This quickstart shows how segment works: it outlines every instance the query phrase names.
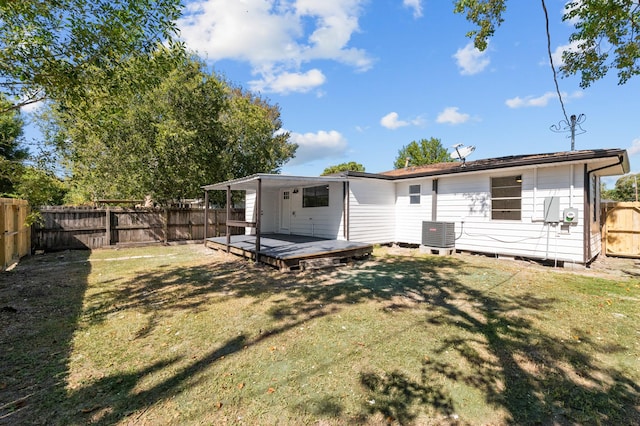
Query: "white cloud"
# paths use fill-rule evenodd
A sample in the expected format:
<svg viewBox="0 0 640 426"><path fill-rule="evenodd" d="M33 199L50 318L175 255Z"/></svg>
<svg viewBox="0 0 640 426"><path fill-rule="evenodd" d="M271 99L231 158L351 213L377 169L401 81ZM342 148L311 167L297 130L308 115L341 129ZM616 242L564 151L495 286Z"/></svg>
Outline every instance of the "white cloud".
<svg viewBox="0 0 640 426"><path fill-rule="evenodd" d="M413 17L416 18L422 17L422 1L420 0L403 0L403 5L406 7L413 9Z"/></svg>
<svg viewBox="0 0 640 426"><path fill-rule="evenodd" d="M380 119L380 124L384 127L390 129L395 129L406 126L407 126L411 123L403 120L399 120L399 115L395 112L391 112Z"/></svg>
<svg viewBox="0 0 640 426"><path fill-rule="evenodd" d="M550 100L557 98L557 92L547 92L539 97L529 96L522 98L518 96L506 100L505 103L509 108L538 107L543 107L547 106ZM561 92L562 98L566 101L582 98L583 92L577 91L569 95L567 92Z"/></svg>
<svg viewBox="0 0 640 426"><path fill-rule="evenodd" d="M455 125L464 123L470 119L470 115L468 114L458 112L459 108L457 107L446 107L437 117L436 122L438 123Z"/></svg>
<svg viewBox="0 0 640 426"><path fill-rule="evenodd" d="M386 115L380 119L380 124L384 127L388 129L394 130L398 128L408 126L410 125L419 126L424 124L424 119L421 117L414 118L409 120L400 120L397 112L391 112Z"/></svg>
<svg viewBox="0 0 640 426"><path fill-rule="evenodd" d="M359 19L362 7L366 0L302 0L288 1L262 0L196 0L187 4L183 17L178 22L182 38L187 46L212 61L227 59L248 62L266 90L282 93L298 91L299 80L288 78L299 73L301 65L316 60L330 60L343 63L359 71L367 71L374 62L367 52L349 45L352 35L359 31ZM291 82L293 87L286 86L286 82ZM277 80L279 84L266 83ZM284 78L280 79L279 74L285 74Z"/></svg>
<svg viewBox="0 0 640 426"><path fill-rule="evenodd" d="M490 64L490 59L486 55L486 50L482 52L475 48L472 42L469 42L464 48L458 49L453 56L456 60L457 64L461 69L460 73L463 75L471 75L476 74L484 70Z"/></svg>
<svg viewBox="0 0 640 426"><path fill-rule="evenodd" d="M263 92L272 92L284 94L294 92L305 93L324 84L326 78L320 70L313 69L305 73L295 73L285 72L275 75L272 74L264 75L262 79L249 81L249 85L251 90Z"/></svg>
<svg viewBox="0 0 640 426"><path fill-rule="evenodd" d="M287 163L288 167L312 162L320 159L341 157L347 150L347 141L342 134L334 130L330 131L319 131L316 133L305 133L303 134L291 132L289 141L298 144L298 148L295 157Z"/></svg>
<svg viewBox="0 0 640 426"><path fill-rule="evenodd" d="M579 48L580 41L573 41L570 43L565 45L561 45L556 48L554 52L552 52L552 57L553 63L555 67L560 67L564 65L564 62L562 56L564 51L573 52L578 52L582 49ZM541 65L545 65L550 66L548 56L540 62Z"/></svg>
<svg viewBox="0 0 640 426"><path fill-rule="evenodd" d="M630 156L633 155L640 154L640 138L637 138L632 141L631 147L627 148L627 151Z"/></svg>

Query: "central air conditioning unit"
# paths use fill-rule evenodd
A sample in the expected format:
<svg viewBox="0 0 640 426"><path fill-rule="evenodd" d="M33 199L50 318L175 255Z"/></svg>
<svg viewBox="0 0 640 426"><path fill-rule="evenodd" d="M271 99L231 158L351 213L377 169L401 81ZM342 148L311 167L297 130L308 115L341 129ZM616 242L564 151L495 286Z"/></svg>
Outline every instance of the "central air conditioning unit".
<svg viewBox="0 0 640 426"><path fill-rule="evenodd" d="M451 248L455 247L455 222L422 221L422 245L427 247L446 248Z"/></svg>

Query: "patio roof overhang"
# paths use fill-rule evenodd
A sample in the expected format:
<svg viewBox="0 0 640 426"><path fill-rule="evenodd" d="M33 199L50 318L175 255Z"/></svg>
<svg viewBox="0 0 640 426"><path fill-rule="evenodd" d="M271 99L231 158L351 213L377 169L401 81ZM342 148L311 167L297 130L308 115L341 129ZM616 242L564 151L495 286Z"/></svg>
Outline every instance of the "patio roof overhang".
<svg viewBox="0 0 640 426"><path fill-rule="evenodd" d="M326 185L333 182L347 182L347 177L341 175L310 177L295 176L271 174L254 174L254 175L203 186L201 187L205 192L205 223L208 223L209 191L220 190L226 191L227 196L226 245L227 252L230 252L231 242L230 227L242 227L255 229L255 244L256 262L259 262L261 245L261 214L255 214L262 211L261 204L262 192L269 189L292 188L301 186ZM240 221L230 220L231 191L243 190L246 191L251 190L256 191L255 207L254 212L254 219L251 221ZM207 242L207 230L205 225L204 241Z"/></svg>
<svg viewBox="0 0 640 426"><path fill-rule="evenodd" d="M217 190L226 190L229 188L232 190L256 190L258 181L260 181L262 189L270 189L285 188L309 185L319 185L334 182L343 182L348 180L343 176L321 176L315 177L297 176L270 174L254 174L254 175L203 186L204 191Z"/></svg>

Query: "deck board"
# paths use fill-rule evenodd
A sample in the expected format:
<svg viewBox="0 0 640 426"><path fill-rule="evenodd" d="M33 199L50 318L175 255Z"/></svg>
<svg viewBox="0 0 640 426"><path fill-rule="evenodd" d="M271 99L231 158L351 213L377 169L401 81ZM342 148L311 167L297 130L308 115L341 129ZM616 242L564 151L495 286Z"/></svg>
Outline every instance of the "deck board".
<svg viewBox="0 0 640 426"><path fill-rule="evenodd" d="M322 258L333 258L343 260L368 256L373 250L372 244L351 241L323 239L315 237L296 235L272 234L262 234L260 240L259 261L284 269L304 269L305 261ZM247 258L255 260L255 235L231 235L230 252ZM206 244L208 247L220 250L226 250L226 237L207 238Z"/></svg>

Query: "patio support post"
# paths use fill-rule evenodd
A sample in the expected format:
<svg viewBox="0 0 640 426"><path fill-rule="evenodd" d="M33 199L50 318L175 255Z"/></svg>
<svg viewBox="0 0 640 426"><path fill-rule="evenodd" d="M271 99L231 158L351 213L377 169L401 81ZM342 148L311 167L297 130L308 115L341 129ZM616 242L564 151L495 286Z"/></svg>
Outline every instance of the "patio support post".
<svg viewBox="0 0 640 426"><path fill-rule="evenodd" d="M228 184L226 194L226 250L228 254L230 252L231 236L229 223L231 214L231 186Z"/></svg>
<svg viewBox="0 0 640 426"><path fill-rule="evenodd" d="M588 169L588 165L584 163L583 198L583 209L584 213L583 228L583 263L586 265L591 259L591 243L590 239L591 235L590 224L591 220L590 203L591 194L590 193L590 175ZM594 204L593 209L597 208Z"/></svg>
<svg viewBox="0 0 640 426"><path fill-rule="evenodd" d="M204 242L206 245L206 241L208 236L208 226L209 206L209 197L208 190L205 190L205 196L204 200L205 204L204 219Z"/></svg>
<svg viewBox="0 0 640 426"><path fill-rule="evenodd" d="M256 207L256 241L255 252L256 256L255 261L257 264L259 261L260 242L261 226L261 198L262 182L260 178L258 178L257 181Z"/></svg>

